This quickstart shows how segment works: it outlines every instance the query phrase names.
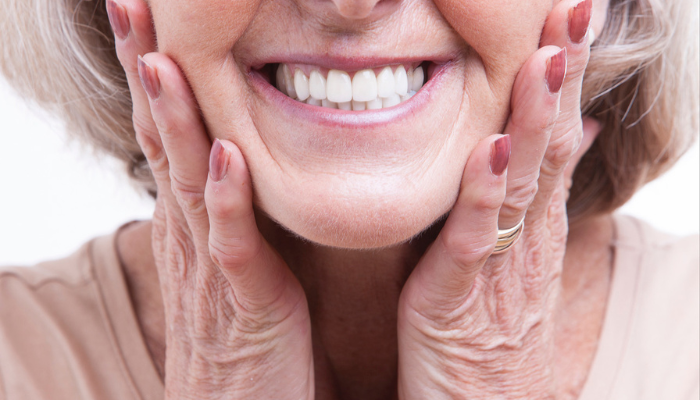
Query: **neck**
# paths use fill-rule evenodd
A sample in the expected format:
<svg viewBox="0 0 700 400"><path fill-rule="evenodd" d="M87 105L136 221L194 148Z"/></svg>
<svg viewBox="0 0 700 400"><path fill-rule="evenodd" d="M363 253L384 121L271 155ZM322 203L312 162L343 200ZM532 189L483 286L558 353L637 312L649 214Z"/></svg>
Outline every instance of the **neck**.
<svg viewBox="0 0 700 400"><path fill-rule="evenodd" d="M441 223L430 229L416 239L394 247L371 250L349 250L318 246L291 235L269 220L258 217L261 232L280 253L305 289L311 314L318 398L350 398L379 399L396 398L397 348L396 317L399 298L402 287L421 256L440 230ZM151 222L141 222L128 225L119 234L118 247L135 311L151 354L160 373L164 375L165 345L165 321L157 274L151 250ZM603 220L597 219L571 229L563 279L563 297L579 298L581 281L596 281L603 271L609 271L609 263L594 269L584 267L591 254L600 252L591 252L591 247L607 250L609 242L600 235L578 234L600 229ZM602 322L603 307L580 310L579 303L571 302L577 304L577 310L596 314L595 318ZM597 341L599 323L590 332ZM567 304L562 306L562 315L567 315ZM602 259L598 256L592 261L600 265ZM601 238L593 244L586 238ZM601 293L607 294L607 286L601 287Z"/></svg>

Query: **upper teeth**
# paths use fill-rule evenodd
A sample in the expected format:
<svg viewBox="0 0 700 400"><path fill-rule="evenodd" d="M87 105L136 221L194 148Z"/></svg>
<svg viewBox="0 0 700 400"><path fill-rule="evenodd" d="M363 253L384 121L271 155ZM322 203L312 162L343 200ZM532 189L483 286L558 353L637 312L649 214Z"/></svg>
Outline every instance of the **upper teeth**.
<svg viewBox="0 0 700 400"><path fill-rule="evenodd" d="M281 63L276 73L277 88L288 96L311 105L348 110L370 110L391 107L411 98L424 85L424 72L422 67L411 68L407 71L403 65L382 68L377 75L373 69L367 69L355 72L353 77L347 72L339 70L329 70L326 77L317 69L313 69L308 77L300 68Z"/></svg>

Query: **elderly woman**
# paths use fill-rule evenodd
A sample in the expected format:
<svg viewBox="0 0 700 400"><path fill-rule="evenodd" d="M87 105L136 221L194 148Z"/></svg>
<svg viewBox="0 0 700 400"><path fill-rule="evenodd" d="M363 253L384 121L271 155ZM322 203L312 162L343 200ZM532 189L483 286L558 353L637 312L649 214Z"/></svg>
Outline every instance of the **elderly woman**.
<svg viewBox="0 0 700 400"><path fill-rule="evenodd" d="M0 271L0 400L53 399L689 399L698 397L698 241L659 234L638 221L611 214L641 186L668 168L691 142L697 125L696 2L641 0L249 0L243 1L131 0L87 1L2 0L2 71L20 92L65 116L70 131L127 162L131 176L157 197L153 221L128 223L111 236L95 239L69 258L29 268Z"/></svg>

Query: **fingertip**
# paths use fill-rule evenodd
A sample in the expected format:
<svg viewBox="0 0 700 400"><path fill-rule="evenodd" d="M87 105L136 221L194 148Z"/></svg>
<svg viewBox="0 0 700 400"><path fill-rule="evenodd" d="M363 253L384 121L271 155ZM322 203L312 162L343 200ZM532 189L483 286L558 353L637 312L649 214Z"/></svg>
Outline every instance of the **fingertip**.
<svg viewBox="0 0 700 400"><path fill-rule="evenodd" d="M511 144L510 135L506 134L498 138L493 142L491 147L490 162L489 166L491 171L495 176L499 176L503 175L507 168L509 162L511 151Z"/></svg>
<svg viewBox="0 0 700 400"><path fill-rule="evenodd" d="M229 161L229 173L235 174L237 180L243 184L247 184L249 180L249 175L246 161L239 147L229 140L221 139L216 139L221 145L223 149L227 152Z"/></svg>
<svg viewBox="0 0 700 400"><path fill-rule="evenodd" d="M502 203L507 179L507 167L510 161L511 148L510 135L495 134L488 137L478 144L469 158L463 179L459 202L463 205L474 208L498 209Z"/></svg>
<svg viewBox="0 0 700 400"><path fill-rule="evenodd" d="M151 101L157 100L160 96L161 90L161 86L159 74L157 69L143 57L139 55L137 58L138 72L141 83L142 86Z"/></svg>
<svg viewBox="0 0 700 400"><path fill-rule="evenodd" d="M114 33L117 55L123 67L127 73L136 73L136 56L141 55L156 50L155 38L150 11L142 0L109 0L106 4L107 13L110 24Z"/></svg>
<svg viewBox="0 0 700 400"><path fill-rule="evenodd" d="M141 0L109 0L107 3L108 14L112 14L113 10L123 10L128 19L130 33L135 34L137 40L148 38L151 43L153 36L149 31L153 31L150 10L145 1Z"/></svg>
<svg viewBox="0 0 700 400"><path fill-rule="evenodd" d="M209 167L210 169L210 177L215 182L220 182L226 177L229 166L229 153L222 145L219 139L215 139L210 155Z"/></svg>
<svg viewBox="0 0 700 400"><path fill-rule="evenodd" d="M141 73L141 63L148 65L152 70L156 71L156 75L159 81L159 88L162 92L152 93L158 96L163 95L163 100L168 102L167 110L163 110L165 114L175 114L181 117L185 116L190 119L199 121L200 118L199 111L194 95L185 76L179 66L168 56L162 53L152 52L139 57L139 73ZM151 97L152 100L159 97Z"/></svg>
<svg viewBox="0 0 700 400"><path fill-rule="evenodd" d="M567 68L567 49L565 47L560 49L557 53L548 58L546 62L546 67L545 78L547 87L550 93L555 94L559 93L563 84Z"/></svg>
<svg viewBox="0 0 700 400"><path fill-rule="evenodd" d="M512 111L511 120L518 125L526 125L532 121L537 121L541 124L552 119L551 113L558 108L561 90L567 71L568 64L567 51L565 47L551 46L545 46L536 51L525 63L518 74L514 83L511 103Z"/></svg>
<svg viewBox="0 0 700 400"><path fill-rule="evenodd" d="M127 10L122 6L113 0L108 0L106 5L107 7L108 18L114 34L117 39L124 40L127 38L131 30L131 27Z"/></svg>
<svg viewBox="0 0 700 400"><path fill-rule="evenodd" d="M205 191L208 206L213 210L215 215L224 216L239 213L243 210L252 210L252 190L248 170L242 154L238 147L229 140L215 139L211 150L209 166L209 177Z"/></svg>
<svg viewBox="0 0 700 400"><path fill-rule="evenodd" d="M210 176L214 182L220 182L227 178L230 173L239 181L242 180L247 181L248 173L247 166L240 150L235 144L227 140L217 139L213 142L211 151L209 164L210 168Z"/></svg>

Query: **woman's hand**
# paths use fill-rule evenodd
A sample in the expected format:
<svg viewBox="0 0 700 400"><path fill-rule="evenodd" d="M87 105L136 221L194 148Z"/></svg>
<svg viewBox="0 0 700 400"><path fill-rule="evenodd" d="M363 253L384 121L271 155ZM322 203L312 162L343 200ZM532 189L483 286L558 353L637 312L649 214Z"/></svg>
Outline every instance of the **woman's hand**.
<svg viewBox="0 0 700 400"><path fill-rule="evenodd" d="M482 141L472 153L465 169L459 198L437 239L423 257L403 288L399 306L399 399L542 399L555 397L558 392L554 375L554 312L560 292L560 280L567 235L565 169L581 143L583 136L580 100L583 75L589 56L588 29L591 12L591 0L566 0L557 4L547 20L539 49L524 65L515 82L511 100L512 113L503 136L495 135ZM520 241L504 254L492 255L499 229L515 227L524 216L525 226Z"/></svg>
<svg viewBox="0 0 700 400"><path fill-rule="evenodd" d="M212 145L201 121L194 98L179 68L165 55L154 53L155 47L149 11L143 0L108 1L108 9L115 36L118 56L126 72L133 102L133 120L137 137L156 179L158 190L153 225L154 254L164 300L167 331L166 338L165 389L167 399L263 398L286 399L312 399L314 395L314 378L310 320L306 298L301 286L284 262L259 233L254 217L250 177L242 154L234 144L226 141L217 141Z"/></svg>

